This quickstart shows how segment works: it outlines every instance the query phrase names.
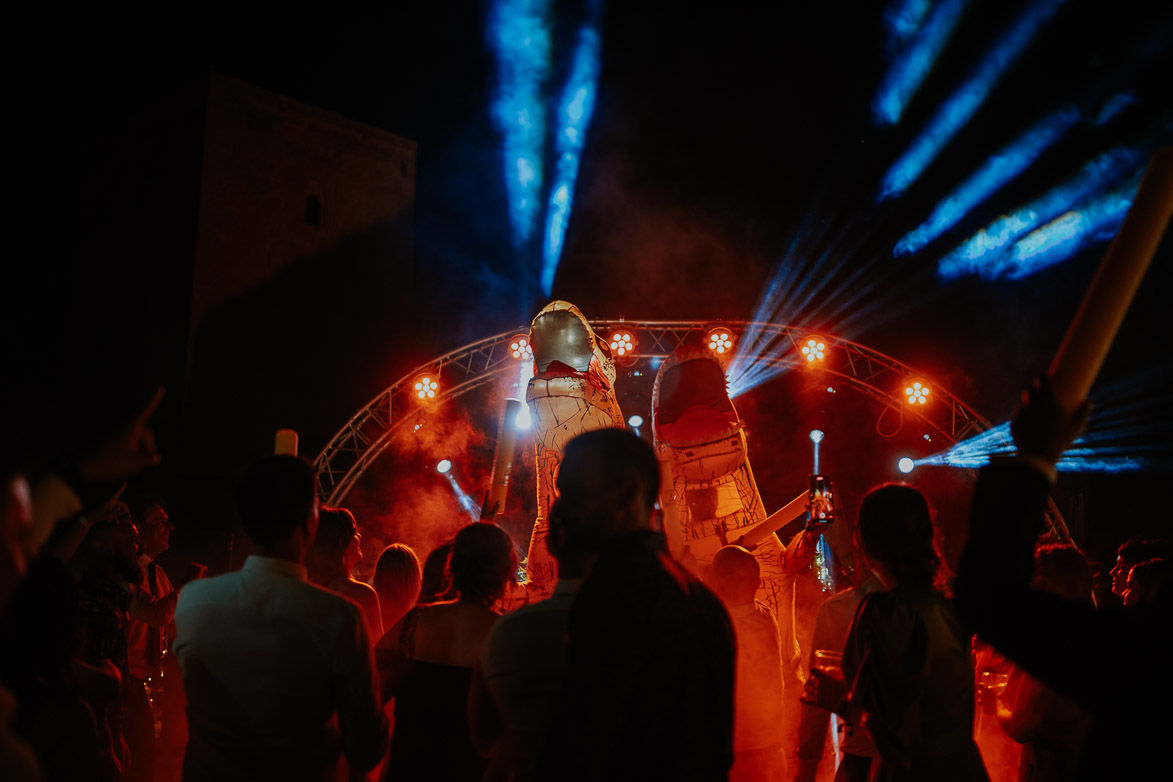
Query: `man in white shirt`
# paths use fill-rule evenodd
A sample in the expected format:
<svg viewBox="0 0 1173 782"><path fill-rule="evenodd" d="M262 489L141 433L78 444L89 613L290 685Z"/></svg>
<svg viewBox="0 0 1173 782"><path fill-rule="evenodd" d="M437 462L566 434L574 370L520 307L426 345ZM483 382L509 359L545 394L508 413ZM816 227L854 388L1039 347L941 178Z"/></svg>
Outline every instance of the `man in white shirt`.
<svg viewBox="0 0 1173 782"><path fill-rule="evenodd" d="M371 643L358 605L307 582L303 561L316 533L318 514L316 476L308 462L293 456L272 456L251 467L236 495L242 523L255 549L240 571L192 583L182 591L175 616L177 634L175 645L188 699L189 741L184 760L183 779L221 781L270 779L333 780L341 752L354 770L370 770L381 760L387 745L388 729L379 701Z"/></svg>

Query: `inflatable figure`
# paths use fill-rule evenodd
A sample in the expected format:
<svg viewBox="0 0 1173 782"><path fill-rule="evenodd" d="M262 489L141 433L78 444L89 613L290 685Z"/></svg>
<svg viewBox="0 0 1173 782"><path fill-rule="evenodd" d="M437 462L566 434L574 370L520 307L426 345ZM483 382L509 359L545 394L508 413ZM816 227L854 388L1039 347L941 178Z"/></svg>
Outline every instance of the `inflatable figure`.
<svg viewBox="0 0 1173 782"><path fill-rule="evenodd" d="M535 465L537 492L537 514L527 555L527 575L531 597L546 596L552 591L556 575L555 565L545 546L548 513L555 496L555 480L565 444L578 434L594 429L623 426L623 419L614 391L616 372L609 345L595 333L581 312L573 305L564 301L553 301L542 309L532 321L529 338L534 357L534 373L526 392L535 444Z"/></svg>
<svg viewBox="0 0 1173 782"><path fill-rule="evenodd" d="M683 548L672 553L703 578L717 551L727 544L745 545L749 537L757 542L748 546L760 564L762 584L757 597L769 605L776 615L782 635L784 660L788 680L796 675L800 657L794 627L794 578L813 558L815 538L800 532L787 551L773 533L759 534L771 528L749 463L744 424L728 395L724 367L712 352L699 347L682 346L660 365L653 389L653 431L656 451L671 477L671 485L661 489L661 502L667 517L676 519L681 530L670 534ZM797 500L781 512L802 503Z"/></svg>

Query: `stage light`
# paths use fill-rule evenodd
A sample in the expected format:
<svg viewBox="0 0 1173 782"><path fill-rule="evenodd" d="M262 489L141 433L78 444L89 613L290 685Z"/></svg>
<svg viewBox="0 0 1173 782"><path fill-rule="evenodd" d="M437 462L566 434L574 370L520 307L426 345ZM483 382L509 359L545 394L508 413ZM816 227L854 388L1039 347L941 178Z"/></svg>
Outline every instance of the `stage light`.
<svg viewBox="0 0 1173 782"><path fill-rule="evenodd" d="M633 428L637 428L643 425L644 419L639 414L635 414L630 416L628 420L628 424Z"/></svg>
<svg viewBox="0 0 1173 782"><path fill-rule="evenodd" d="M533 355L532 348L526 335L515 335L510 342L510 348L511 354L514 359L526 361L533 361Z"/></svg>
<svg viewBox="0 0 1173 782"><path fill-rule="evenodd" d="M517 429L522 430L528 430L532 424L532 419L529 407L527 403L524 403L515 418L514 423Z"/></svg>
<svg viewBox="0 0 1173 782"><path fill-rule="evenodd" d="M619 331L612 334L610 340L610 346L615 356L619 358L623 358L634 352L636 343L633 334L628 331Z"/></svg>
<svg viewBox="0 0 1173 782"><path fill-rule="evenodd" d="M930 392L930 387L927 380L920 378L911 378L905 384L904 393L909 404L914 405L922 405L927 402Z"/></svg>
<svg viewBox="0 0 1173 782"><path fill-rule="evenodd" d="M901 473L907 474L912 472L915 466L914 460L908 457L904 457L899 460L897 466Z"/></svg>
<svg viewBox="0 0 1173 782"><path fill-rule="evenodd" d="M834 394L836 393L836 390L832 387L828 386L826 390L827 390L827 393Z"/></svg>
<svg viewBox="0 0 1173 782"><path fill-rule="evenodd" d="M824 438L824 433L820 430L816 429L811 431L809 436L811 441L816 444L820 443Z"/></svg>
<svg viewBox="0 0 1173 782"><path fill-rule="evenodd" d="M448 473L451 469L452 465L451 461L447 459L443 459L438 463L436 468L439 473L444 474Z"/></svg>
<svg viewBox="0 0 1173 782"><path fill-rule="evenodd" d="M808 363L812 363L824 360L828 351L826 341L823 337L816 335L811 335L802 342L800 350L802 355Z"/></svg>
<svg viewBox="0 0 1173 782"><path fill-rule="evenodd" d="M430 373L423 373L417 377L413 385L415 396L420 401L429 401L436 397L438 389L438 382L435 375Z"/></svg>
<svg viewBox="0 0 1173 782"><path fill-rule="evenodd" d="M724 355L732 351L733 343L732 334L728 329L722 328L717 328L710 331L707 336L706 342L708 349L719 355Z"/></svg>

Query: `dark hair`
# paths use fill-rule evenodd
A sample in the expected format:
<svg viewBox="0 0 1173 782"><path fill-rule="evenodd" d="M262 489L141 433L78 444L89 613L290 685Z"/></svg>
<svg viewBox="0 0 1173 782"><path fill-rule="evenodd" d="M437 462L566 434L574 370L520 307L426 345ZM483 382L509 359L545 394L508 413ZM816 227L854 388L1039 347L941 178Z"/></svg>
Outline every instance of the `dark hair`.
<svg viewBox="0 0 1173 782"><path fill-rule="evenodd" d="M319 510L319 523L313 544L307 556L306 567L311 580L318 584L331 579L346 571L344 557L347 549L357 532L357 525L353 515L348 509L322 506Z"/></svg>
<svg viewBox="0 0 1173 782"><path fill-rule="evenodd" d="M419 560L413 549L403 543L396 543L386 547L378 558L373 576L373 586L378 596L384 620L384 627L390 629L416 602L421 592L421 569Z"/></svg>
<svg viewBox="0 0 1173 782"><path fill-rule="evenodd" d="M473 522L460 530L455 537L449 561L452 585L462 601L491 604L501 596L508 581L513 578L517 562L514 554L512 541L504 530L495 524L484 522Z"/></svg>
<svg viewBox="0 0 1173 782"><path fill-rule="evenodd" d="M564 533L575 545L595 550L606 540L615 534L615 512L628 503L633 493L638 493L642 504L648 513L654 508L660 487L660 468L653 449L644 440L622 429L606 428L583 433L567 443L557 479L559 497L550 513L551 517L557 514L564 526Z"/></svg>
<svg viewBox="0 0 1173 782"><path fill-rule="evenodd" d="M310 518L317 492L317 479L313 467L305 459L289 455L274 455L255 463L244 476L237 490L237 503L244 530L254 545L269 546L287 538Z"/></svg>
<svg viewBox="0 0 1173 782"><path fill-rule="evenodd" d="M1129 578L1130 589L1139 591L1141 596L1142 604L1150 603L1157 592L1164 588L1173 575L1173 561L1162 558L1152 558L1136 564L1130 569Z"/></svg>
<svg viewBox="0 0 1173 782"><path fill-rule="evenodd" d="M887 567L899 585L924 590L943 590L945 577L942 561L934 540L935 529L930 508L925 497L918 489L902 484L885 484L871 490L861 501L858 520L859 542L867 555Z"/></svg>
<svg viewBox="0 0 1173 782"><path fill-rule="evenodd" d="M1091 599L1093 580L1089 563L1085 555L1074 545L1052 543L1039 545L1035 552L1035 579L1038 584L1066 598L1089 602Z"/></svg>
<svg viewBox="0 0 1173 782"><path fill-rule="evenodd" d="M1146 539L1137 537L1130 540L1120 545L1117 552L1119 558L1126 562L1137 564L1154 558L1173 559L1173 547L1167 539Z"/></svg>
<svg viewBox="0 0 1173 782"><path fill-rule="evenodd" d="M431 551L425 559L422 569L421 582L420 601L426 603L451 598L451 580L448 571L448 563L454 540L447 540Z"/></svg>

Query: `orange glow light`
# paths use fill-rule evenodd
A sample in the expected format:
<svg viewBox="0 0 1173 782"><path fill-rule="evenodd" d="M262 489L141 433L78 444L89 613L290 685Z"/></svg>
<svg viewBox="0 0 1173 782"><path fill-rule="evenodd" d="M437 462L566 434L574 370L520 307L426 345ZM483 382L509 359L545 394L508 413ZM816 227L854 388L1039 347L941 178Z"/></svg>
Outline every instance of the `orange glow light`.
<svg viewBox="0 0 1173 782"><path fill-rule="evenodd" d="M613 333L610 340L610 346L612 350L617 357L624 357L634 351L635 347L633 335L628 331Z"/></svg>
<svg viewBox="0 0 1173 782"><path fill-rule="evenodd" d="M922 405L926 403L930 392L930 387L927 381L922 378L912 378L905 383L904 392L908 403L912 405Z"/></svg>
<svg viewBox="0 0 1173 782"><path fill-rule="evenodd" d="M824 360L828 351L827 342L822 336L813 335L806 338L801 345L801 353L806 360L810 363Z"/></svg>
<svg viewBox="0 0 1173 782"><path fill-rule="evenodd" d="M417 377L413 384L414 394L419 401L429 401L436 397L438 389L438 382L435 376L429 373L424 373Z"/></svg>
<svg viewBox="0 0 1173 782"><path fill-rule="evenodd" d="M533 360L533 352L527 336L523 335L517 335L510 340L510 348L511 354L514 359L525 361Z"/></svg>
<svg viewBox="0 0 1173 782"><path fill-rule="evenodd" d="M707 345L708 349L719 355L723 355L731 351L733 346L733 336L728 329L718 328L709 332L707 339Z"/></svg>

